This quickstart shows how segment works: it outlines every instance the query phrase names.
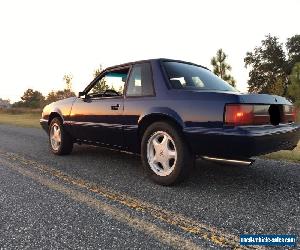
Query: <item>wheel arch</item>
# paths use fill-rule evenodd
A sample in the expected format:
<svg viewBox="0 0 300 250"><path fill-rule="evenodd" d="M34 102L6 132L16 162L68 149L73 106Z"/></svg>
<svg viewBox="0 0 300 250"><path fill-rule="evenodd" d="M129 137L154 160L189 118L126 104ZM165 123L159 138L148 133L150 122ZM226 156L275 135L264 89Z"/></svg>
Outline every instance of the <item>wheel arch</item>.
<svg viewBox="0 0 300 250"><path fill-rule="evenodd" d="M60 118L63 123L64 120L60 112L58 111L52 111L49 115L48 121L48 125L50 125L51 121L55 118Z"/></svg>
<svg viewBox="0 0 300 250"><path fill-rule="evenodd" d="M178 114L174 111L168 108L164 108L164 109L157 110L153 110L142 116L140 118L138 122L138 135L140 140L140 142L143 135L147 128L148 127L154 122L160 121L164 121L170 123L176 127L181 133L184 127L184 123Z"/></svg>

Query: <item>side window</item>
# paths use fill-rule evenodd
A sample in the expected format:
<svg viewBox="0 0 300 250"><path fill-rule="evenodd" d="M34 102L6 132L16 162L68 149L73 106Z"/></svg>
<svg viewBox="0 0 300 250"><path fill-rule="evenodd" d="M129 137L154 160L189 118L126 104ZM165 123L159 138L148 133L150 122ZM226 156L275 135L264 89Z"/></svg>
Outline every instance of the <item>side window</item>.
<svg viewBox="0 0 300 250"><path fill-rule="evenodd" d="M154 91L153 84L152 76L151 67L149 63L143 63L141 64L137 64L133 67L128 83L126 94L126 96L149 96L154 95Z"/></svg>
<svg viewBox="0 0 300 250"><path fill-rule="evenodd" d="M127 67L126 69L122 69L108 72L98 80L88 93L88 95L92 98L110 97L115 96L122 96L129 69Z"/></svg>

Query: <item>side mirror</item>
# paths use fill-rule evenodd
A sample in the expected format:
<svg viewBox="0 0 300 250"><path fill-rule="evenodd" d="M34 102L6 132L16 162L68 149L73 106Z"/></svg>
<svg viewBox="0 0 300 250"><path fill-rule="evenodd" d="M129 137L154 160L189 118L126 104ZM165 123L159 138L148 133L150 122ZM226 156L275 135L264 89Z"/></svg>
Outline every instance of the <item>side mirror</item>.
<svg viewBox="0 0 300 250"><path fill-rule="evenodd" d="M79 92L78 97L86 96L84 95L87 93L83 92Z"/></svg>

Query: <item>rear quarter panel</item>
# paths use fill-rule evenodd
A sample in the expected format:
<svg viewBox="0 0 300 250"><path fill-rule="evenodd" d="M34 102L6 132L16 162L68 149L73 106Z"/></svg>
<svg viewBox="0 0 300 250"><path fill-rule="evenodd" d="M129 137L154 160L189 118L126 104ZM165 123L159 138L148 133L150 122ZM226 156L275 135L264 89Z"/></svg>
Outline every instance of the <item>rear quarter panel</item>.
<svg viewBox="0 0 300 250"><path fill-rule="evenodd" d="M222 127L223 123L224 107L226 103L235 103L239 101L238 96L232 93L220 92L212 92L200 91L196 92L179 90L169 90L168 97L166 104L177 112L182 119L184 123L184 128L195 127Z"/></svg>

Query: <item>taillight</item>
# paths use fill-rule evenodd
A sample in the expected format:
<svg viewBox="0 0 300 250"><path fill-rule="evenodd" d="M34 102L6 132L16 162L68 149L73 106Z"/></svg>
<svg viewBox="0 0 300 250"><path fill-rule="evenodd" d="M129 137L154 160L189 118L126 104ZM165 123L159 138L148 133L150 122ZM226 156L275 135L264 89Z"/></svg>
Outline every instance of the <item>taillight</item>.
<svg viewBox="0 0 300 250"><path fill-rule="evenodd" d="M247 105L231 104L227 104L225 110L225 124L228 125L234 126L243 125L249 125L253 123L253 105Z"/></svg>
<svg viewBox="0 0 300 250"><path fill-rule="evenodd" d="M284 105L283 108L283 121L284 123L288 123L295 122L296 120L296 110L294 106L290 105Z"/></svg>
<svg viewBox="0 0 300 250"><path fill-rule="evenodd" d="M270 122L270 118L268 109L270 105L260 105L240 104L227 104L225 107L225 112L224 119L225 125L233 126L254 125L258 125L269 124Z"/></svg>

